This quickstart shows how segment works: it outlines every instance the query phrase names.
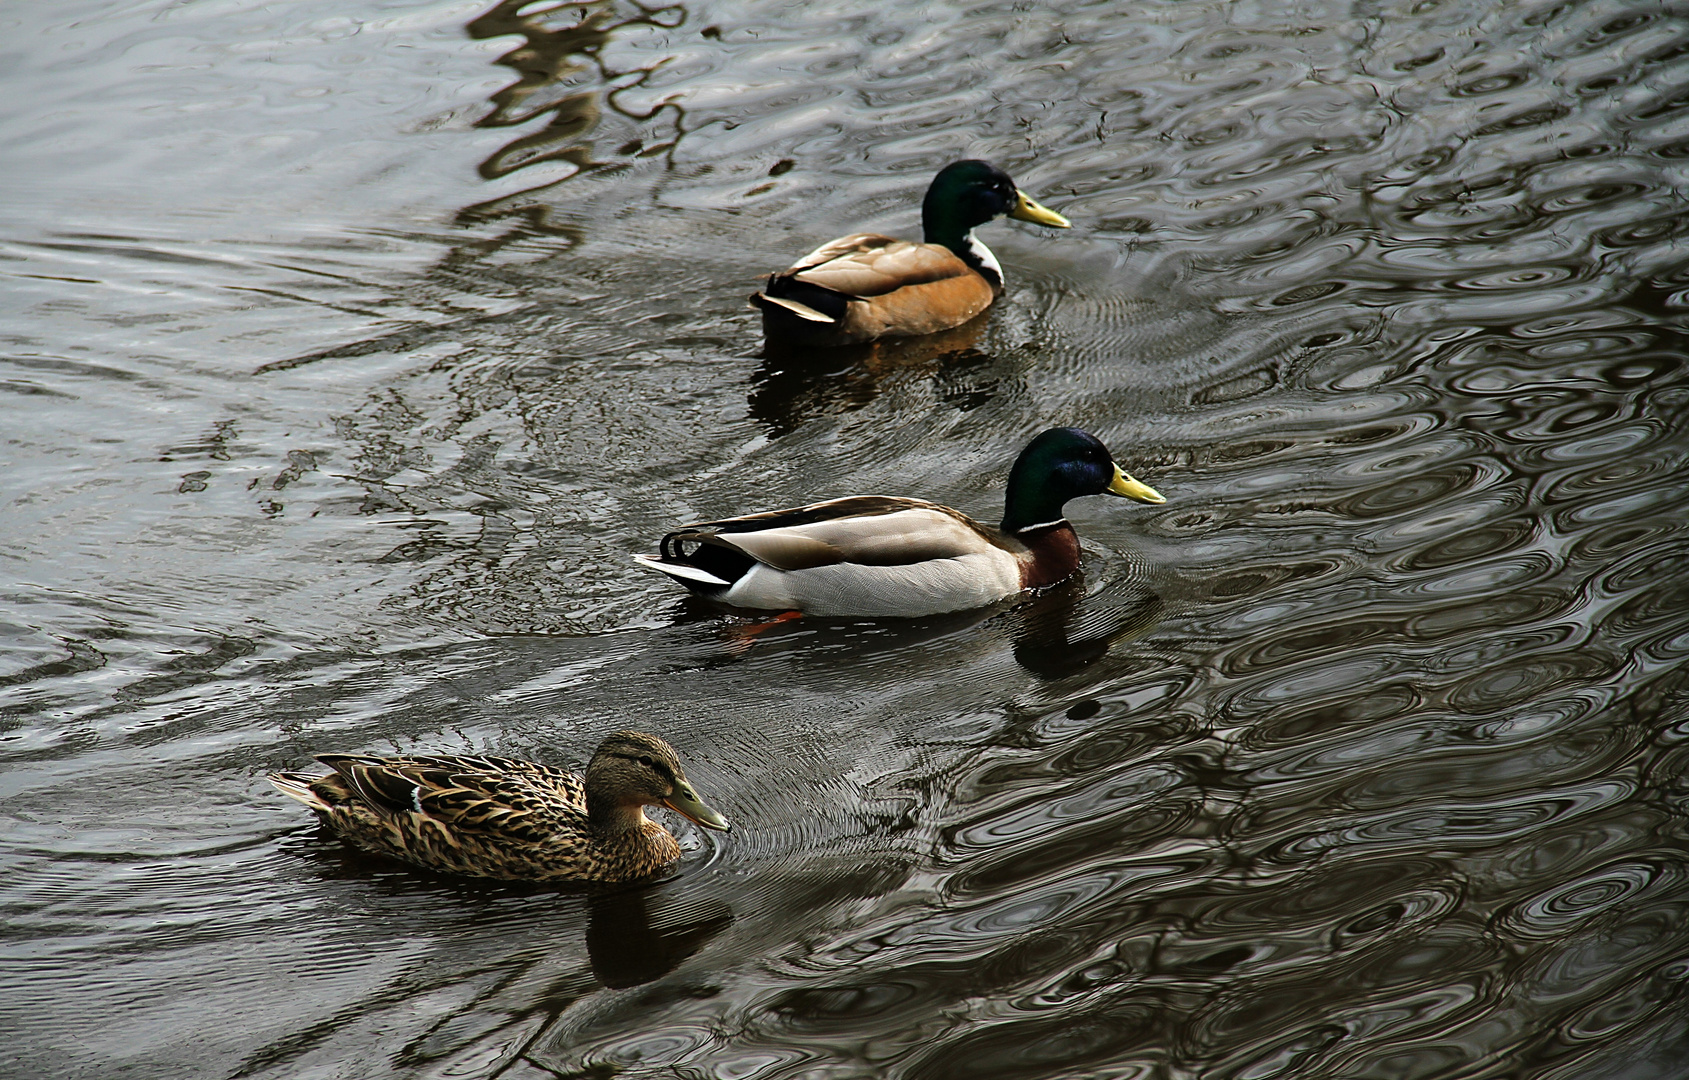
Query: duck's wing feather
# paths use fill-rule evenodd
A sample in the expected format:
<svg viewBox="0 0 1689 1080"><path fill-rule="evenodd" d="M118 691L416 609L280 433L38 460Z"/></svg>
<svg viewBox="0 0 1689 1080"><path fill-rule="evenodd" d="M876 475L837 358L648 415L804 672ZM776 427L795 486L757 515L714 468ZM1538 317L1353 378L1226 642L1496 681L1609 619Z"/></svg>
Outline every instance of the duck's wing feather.
<svg viewBox="0 0 1689 1080"><path fill-rule="evenodd" d="M794 276L832 261L883 249L904 242L883 234L860 233L845 236L830 240L802 257L777 276L783 277Z"/></svg>
<svg viewBox="0 0 1689 1080"><path fill-rule="evenodd" d="M783 510L690 525L665 536L660 547L665 558L684 562L686 541L730 548L774 569L792 571L842 563L878 566L897 566L963 556L1005 546L994 534L955 510L922 500L881 496L857 496Z"/></svg>
<svg viewBox="0 0 1689 1080"><path fill-rule="evenodd" d="M922 285L970 275L974 272L962 259L942 245L910 242L876 234L857 234L832 241L810 253L781 275L849 297L864 298L880 296L905 287Z"/></svg>
<svg viewBox="0 0 1689 1080"><path fill-rule="evenodd" d="M584 814L584 793L579 777L541 764L505 758L478 756L445 756L384 757L330 754L317 757L335 772L313 784L313 790L331 804L355 798L382 815L414 814L431 818L452 830L502 835L514 840L538 841L555 832L557 817Z"/></svg>

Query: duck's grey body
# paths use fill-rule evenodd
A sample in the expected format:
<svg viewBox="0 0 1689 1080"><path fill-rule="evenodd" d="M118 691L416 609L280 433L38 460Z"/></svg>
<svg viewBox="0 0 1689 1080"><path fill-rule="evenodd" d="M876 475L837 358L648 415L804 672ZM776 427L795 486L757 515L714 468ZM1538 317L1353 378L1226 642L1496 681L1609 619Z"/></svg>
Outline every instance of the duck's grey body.
<svg viewBox="0 0 1689 1080"><path fill-rule="evenodd" d="M1123 473L1097 438L1075 428L1055 428L1041 433L1021 452L1009 474L1002 528L984 526L959 511L919 499L885 496L854 496L787 509L689 525L663 536L657 556L635 555L639 564L667 575L692 591L738 606L832 616L915 617L976 608L1067 579L1081 561L1077 537L1061 509L1070 498L1105 493L1148 503L1164 502L1158 493Z"/></svg>

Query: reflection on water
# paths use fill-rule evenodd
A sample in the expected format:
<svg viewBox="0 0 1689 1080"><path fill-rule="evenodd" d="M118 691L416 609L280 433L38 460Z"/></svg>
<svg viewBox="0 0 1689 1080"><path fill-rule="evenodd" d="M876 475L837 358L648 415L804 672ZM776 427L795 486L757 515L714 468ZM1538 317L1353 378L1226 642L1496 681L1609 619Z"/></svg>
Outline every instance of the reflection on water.
<svg viewBox="0 0 1689 1080"><path fill-rule="evenodd" d="M634 25L672 31L687 20L684 6L672 4L623 16L614 0L593 0L578 4L536 5L529 0L504 0L466 25L469 36L480 40L521 34L525 42L496 61L517 71L519 80L492 95L494 109L475 123L488 128L520 126L548 116L544 129L514 139L479 165L481 176L491 180L544 161L565 160L580 170L603 168L610 163L592 160L592 142L583 140L598 124L604 104L633 122L653 121L660 113L672 112L673 136L666 142L648 146L643 138L624 142L615 152L623 156L649 157L671 153L684 129L684 109L666 101L641 114L619 105L617 95L643 86L659 64L622 71L607 69L602 53L615 32ZM589 71L597 85L591 90L578 91ZM573 18L573 23L551 21Z"/></svg>
<svg viewBox="0 0 1689 1080"><path fill-rule="evenodd" d="M1296 1077L1676 1080L1689 1053L1683 851L1689 802L1689 509L1685 497L1689 264L1683 255L1689 29L1669 10L1631 3L1278 5L846 6L771 4L332 8L302 3L20 9L0 156L7 461L0 519L0 791L6 935L0 1018L20 1073L48 1075ZM1084 577L1015 606L905 623L804 619L760 629L647 580L628 560L674 523L864 491L916 492L989 519L1016 451L1052 423L1084 426L1170 497L1153 511L1075 504ZM740 828L718 842L679 826L685 856L672 878L607 896L455 883L348 857L298 821L262 778L319 750L499 752L567 765L628 725L665 735ZM834 357L765 354L745 295L792 251L855 226L907 234L925 181L958 156L994 158L1074 219L1061 245L1002 234L1010 289L978 325Z"/></svg>
<svg viewBox="0 0 1689 1080"><path fill-rule="evenodd" d="M1151 631L1166 610L1163 600L1152 591L1120 582L1112 583L1096 596L1082 597L1084 581L1082 576L1038 596L1014 610L1014 659L1025 669L1048 680L1075 676L1108 655L1110 648Z"/></svg>
<svg viewBox="0 0 1689 1080"><path fill-rule="evenodd" d="M951 387L948 396L955 401L975 394L974 404L982 403L991 395L987 387L968 387L968 372L990 364L991 359L976 348L990 318L983 315L957 328L917 338L890 338L861 345L822 349L787 346L775 340L763 344L763 360L753 377L748 399L749 413L768 427L771 436L787 435L809 419L861 409L880 396L883 383L943 381Z"/></svg>
<svg viewBox="0 0 1689 1080"><path fill-rule="evenodd" d="M664 910L662 922L653 923L649 892L643 889L624 894L594 897L590 906L586 943L594 974L604 986L619 990L651 981L673 970L679 963L696 952L733 921L728 905L709 897L692 909Z"/></svg>
<svg viewBox="0 0 1689 1080"><path fill-rule="evenodd" d="M311 1064L325 1046L393 1023L423 1000L435 1003L430 1016L380 1065L400 1072L479 1063L490 1077L545 1065L533 1059L534 1046L575 1021L574 1014L603 990L625 990L663 977L733 922L731 911L719 901L678 901L658 884L629 890L577 893L551 888L504 885L474 889L446 879L406 871L373 878L382 895L369 897L373 908L427 906L443 914L428 931L443 946L424 971L409 975L400 987L387 987L348 1004L323 1022L289 1033L247 1055L236 1075L282 1074ZM557 921L547 908L577 914L585 903L585 933L541 948L501 936L500 918L519 912L524 920ZM368 880L370 869L385 862L342 850L332 877L349 882ZM448 943L482 919L490 932L472 948ZM300 851L315 862L323 859L319 851ZM365 946L380 947L374 936Z"/></svg>

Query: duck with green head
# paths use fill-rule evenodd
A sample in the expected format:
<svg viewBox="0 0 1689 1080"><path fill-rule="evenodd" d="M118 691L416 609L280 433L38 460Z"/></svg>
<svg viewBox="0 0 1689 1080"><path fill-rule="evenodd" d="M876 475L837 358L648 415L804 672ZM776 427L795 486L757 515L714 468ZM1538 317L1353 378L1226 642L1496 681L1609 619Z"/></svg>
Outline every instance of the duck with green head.
<svg viewBox="0 0 1689 1080"><path fill-rule="evenodd" d="M944 167L932 181L922 205L924 243L917 244L870 232L848 235L823 245L786 270L770 276L764 288L751 296L752 304L762 310L765 337L783 343L817 346L847 345L880 338L928 334L960 325L983 312L1003 290L1003 271L992 253L973 234L974 228L1004 216L1057 228L1069 228L1068 220L1021 193L1007 174L984 160L963 160Z"/></svg>
<svg viewBox="0 0 1689 1080"><path fill-rule="evenodd" d="M663 537L656 556L636 555L635 560L698 593L735 606L833 616L914 617L979 607L1067 579L1081 562L1078 539L1063 510L1069 499L1105 493L1153 505L1166 501L1159 493L1122 472L1100 440L1076 428L1054 428L1041 433L1020 453L1009 474L1002 527L993 529L954 509L919 499L885 496L853 496L790 509L688 525Z"/></svg>
<svg viewBox="0 0 1689 1080"><path fill-rule="evenodd" d="M534 881L621 881L650 876L680 857L680 849L672 834L642 813L646 805L661 805L706 828L728 832L729 821L698 798L670 744L654 735L621 730L602 741L582 777L535 762L492 756L438 755L393 756L326 754L316 758L334 771L317 777L291 772L272 773L270 780L280 791L315 811L322 823L356 848L437 870L476 877Z"/></svg>

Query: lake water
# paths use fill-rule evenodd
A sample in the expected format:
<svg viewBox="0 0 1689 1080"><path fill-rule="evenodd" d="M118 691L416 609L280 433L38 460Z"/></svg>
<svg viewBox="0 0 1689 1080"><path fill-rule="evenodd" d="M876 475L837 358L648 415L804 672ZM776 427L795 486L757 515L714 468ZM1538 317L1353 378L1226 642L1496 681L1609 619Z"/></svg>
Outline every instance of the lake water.
<svg viewBox="0 0 1689 1080"><path fill-rule="evenodd" d="M668 5L65 0L0 8L0 463L1 1034L18 1077L536 1077L1673 1080L1689 1071L1689 19L1651 2L885 4L725 0ZM1087 550L1083 580L1019 606L910 623L802 619L768 629L691 599L629 560L677 523L861 492L922 495L995 521L1008 465L1033 432L1056 423L1089 428L1167 505L1088 499L1069 507ZM348 854L263 779L327 751L495 751L579 767L604 732L630 725L670 738L702 793L739 826L725 839L676 826L688 854L668 880L612 894L454 882ZM833 235L863 227L910 235L930 175L958 156L989 157L1075 228L985 227L1010 285L985 322L940 339L829 357L764 355L748 297L760 277Z"/></svg>

